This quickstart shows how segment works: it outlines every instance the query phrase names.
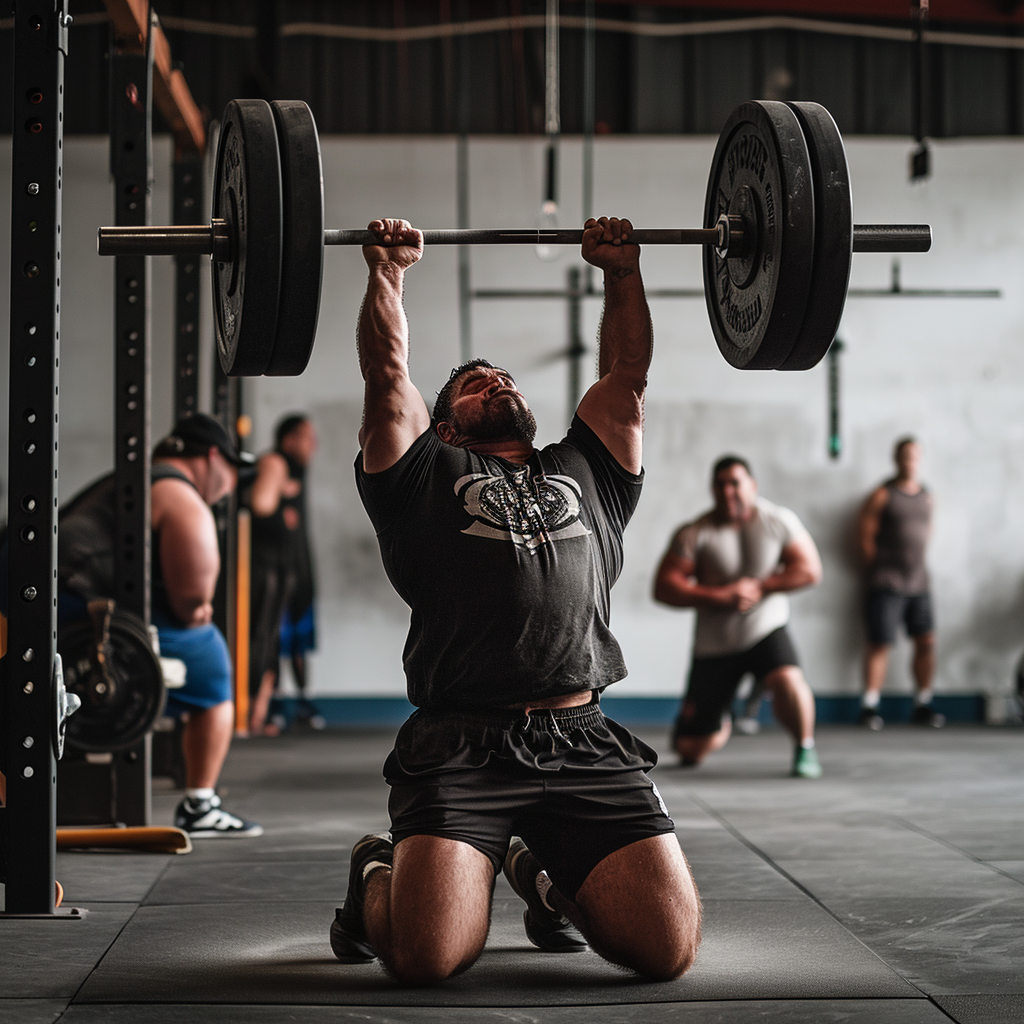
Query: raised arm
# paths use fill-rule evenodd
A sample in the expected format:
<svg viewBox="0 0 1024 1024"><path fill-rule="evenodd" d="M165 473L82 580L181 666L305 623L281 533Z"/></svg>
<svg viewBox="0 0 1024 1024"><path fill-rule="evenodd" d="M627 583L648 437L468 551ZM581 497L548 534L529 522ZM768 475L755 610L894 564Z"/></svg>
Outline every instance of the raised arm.
<svg viewBox="0 0 1024 1024"><path fill-rule="evenodd" d="M369 269L367 290L359 317L357 333L360 369L365 383L363 421L359 435L364 471L371 473L380 472L395 464L429 425L430 419L424 400L410 380L408 368L409 350L408 324L402 301L405 271L422 256L422 235L406 221L387 219L370 222L369 230L376 232L384 245L363 247L363 254Z"/></svg>
<svg viewBox="0 0 1024 1024"><path fill-rule="evenodd" d="M639 246L627 242L633 227L628 220L601 218L586 221L582 247L583 258L604 272L605 301L599 336L599 380L584 394L577 413L595 432L619 463L629 472L640 473L642 466L643 401L653 346L652 326L639 266Z"/></svg>

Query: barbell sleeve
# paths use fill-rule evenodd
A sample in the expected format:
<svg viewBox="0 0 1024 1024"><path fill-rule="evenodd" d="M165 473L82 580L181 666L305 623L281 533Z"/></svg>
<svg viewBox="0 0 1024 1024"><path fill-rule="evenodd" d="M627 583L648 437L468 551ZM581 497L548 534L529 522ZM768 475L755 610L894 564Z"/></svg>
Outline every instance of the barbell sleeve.
<svg viewBox="0 0 1024 1024"><path fill-rule="evenodd" d="M899 253L912 252L927 252L931 249L932 237L930 225L854 225L853 234L853 252Z"/></svg>

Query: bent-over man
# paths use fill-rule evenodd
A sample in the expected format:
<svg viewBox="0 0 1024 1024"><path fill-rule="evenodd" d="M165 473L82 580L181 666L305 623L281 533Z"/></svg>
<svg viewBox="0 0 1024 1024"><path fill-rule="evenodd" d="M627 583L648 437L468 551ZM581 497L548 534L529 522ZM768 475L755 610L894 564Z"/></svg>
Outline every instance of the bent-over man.
<svg viewBox="0 0 1024 1024"><path fill-rule="evenodd" d="M408 327L402 304L404 274L422 255L422 234L401 220L371 222L383 245L364 248L370 278L358 328L360 366L365 381L364 414L356 471L361 497L376 530L386 572L412 613L404 660L410 701L418 708L401 729L384 769L390 787L391 835L366 836L352 848L348 894L331 928L332 949L346 963L380 958L395 977L406 984L436 983L467 968L478 958L487 937L494 877L502 869L525 904L526 935L541 949L563 953L590 947L610 961L655 979L675 979L692 964L700 938L700 901L669 817L648 772L657 761L654 751L601 713L598 694L626 674L620 649L609 629L609 591L622 566L622 532L640 496L643 397L652 348L650 319L629 221L603 218L585 224L582 257L604 271L605 306L600 335L599 379L584 396L566 438L542 449L534 448L535 419L509 372L478 359L456 369L437 397L432 418L408 374Z"/></svg>
<svg viewBox="0 0 1024 1024"><path fill-rule="evenodd" d="M184 720L182 745L186 776L186 794L175 812L174 824L194 838L252 837L262 834L262 826L225 811L215 788L231 742L234 723L231 663L225 638L213 621L213 600L221 561L212 507L236 487L239 467L246 463L222 424L203 413L195 413L178 421L172 432L154 448L151 475L151 620L158 630L161 655L186 663L185 685L167 693L166 714ZM87 617L87 602L114 594L114 477L110 473L73 498L60 512L58 543L59 622Z"/></svg>
<svg viewBox="0 0 1024 1024"><path fill-rule="evenodd" d="M668 606L697 609L692 661L687 687L672 733L672 743L684 766L694 766L725 745L732 731L728 710L741 680L749 672L771 697L774 715L793 737L795 748L791 775L817 779L822 773L814 742L815 699L804 677L788 630L789 606L785 593L819 583L822 568L815 544L795 514L760 497L748 462L735 454L720 458L711 471L714 508L676 531L656 573L654 598Z"/></svg>

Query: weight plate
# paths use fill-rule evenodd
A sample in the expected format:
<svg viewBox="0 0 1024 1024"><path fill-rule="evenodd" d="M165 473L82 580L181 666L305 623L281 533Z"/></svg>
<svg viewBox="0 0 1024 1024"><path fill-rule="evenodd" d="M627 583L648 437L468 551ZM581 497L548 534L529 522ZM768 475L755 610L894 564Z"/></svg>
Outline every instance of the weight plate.
<svg viewBox="0 0 1024 1024"><path fill-rule="evenodd" d="M321 155L317 130L310 108L303 101L272 101L271 106L277 126L283 189L283 259L276 336L270 359L264 371L265 375L300 375L307 366L315 340L322 284L324 252L324 209Z"/></svg>
<svg viewBox="0 0 1024 1024"><path fill-rule="evenodd" d="M133 614L116 608L109 618L109 638L105 648L105 663L100 663L97 641L92 622L85 620L68 624L59 632L58 645L61 654L66 691L80 698L81 707L66 720L66 743L79 750L98 752L116 751L130 748L150 730L163 709L165 692L161 667L142 624Z"/></svg>
<svg viewBox="0 0 1024 1024"><path fill-rule="evenodd" d="M846 299L852 262L853 230L852 198L849 169L841 135L830 113L822 105L811 102L794 102L787 104L794 110L802 127L810 156L814 187L815 227L814 260L807 306L798 338L788 357L778 368L785 370L802 370L811 368L825 356L837 332Z"/></svg>
<svg viewBox="0 0 1024 1024"><path fill-rule="evenodd" d="M723 259L712 246L704 246L703 261L706 303L713 331L722 354L732 366L747 369L774 369L784 362L796 341L807 304L813 258L815 209L809 152L797 115L782 101L755 101L742 104L727 119L714 154L705 203L704 226L713 226L722 213L742 216L745 225L744 252Z"/></svg>
<svg viewBox="0 0 1024 1024"><path fill-rule="evenodd" d="M275 120L269 104L262 100L232 100L226 108L221 126L214 185L213 217L226 220L231 241L230 260L213 262L213 299L217 348L222 368L231 376L263 374L274 347L281 284L283 203L280 161Z"/></svg>

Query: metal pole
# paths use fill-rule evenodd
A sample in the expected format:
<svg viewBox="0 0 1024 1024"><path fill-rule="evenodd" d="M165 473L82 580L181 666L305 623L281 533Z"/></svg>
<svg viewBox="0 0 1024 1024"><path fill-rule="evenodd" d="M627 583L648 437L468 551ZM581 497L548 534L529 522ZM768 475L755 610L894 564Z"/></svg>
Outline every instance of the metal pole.
<svg viewBox="0 0 1024 1024"><path fill-rule="evenodd" d="M115 360L114 463L117 501L115 507L115 601L150 623L150 487L151 333L149 264L146 256L117 256L115 274ZM119 225L148 225L150 221L152 170L152 48L148 44L144 52L119 49L118 40L112 38L110 148L116 219ZM147 735L134 748L114 755L116 821L132 825L148 825L151 820L151 737ZM153 39L151 25L146 40Z"/></svg>
<svg viewBox="0 0 1024 1024"><path fill-rule="evenodd" d="M14 30L9 395L8 512L9 537L8 650L2 661L2 700L0 704L0 764L6 776L6 805L0 813L0 846L6 862L5 915L55 915L56 750L53 736L56 646L56 567L58 400L63 81L69 19L64 2L19 0L15 7Z"/></svg>
<svg viewBox="0 0 1024 1024"><path fill-rule="evenodd" d="M199 331L200 259L193 255L180 255L176 260L176 306L175 310L174 411L175 420L198 410L200 332ZM176 154L173 163L173 219L176 225L190 224L201 210L203 198L203 157L199 154Z"/></svg>

